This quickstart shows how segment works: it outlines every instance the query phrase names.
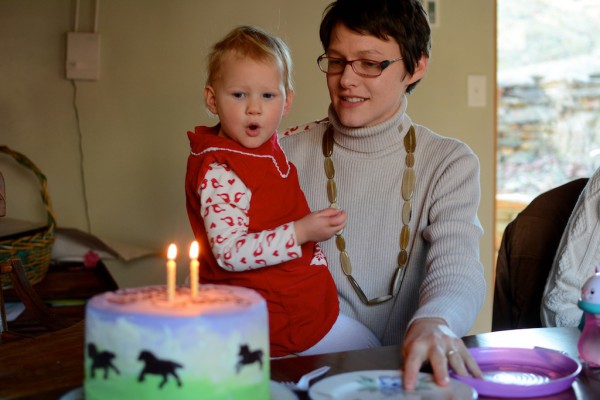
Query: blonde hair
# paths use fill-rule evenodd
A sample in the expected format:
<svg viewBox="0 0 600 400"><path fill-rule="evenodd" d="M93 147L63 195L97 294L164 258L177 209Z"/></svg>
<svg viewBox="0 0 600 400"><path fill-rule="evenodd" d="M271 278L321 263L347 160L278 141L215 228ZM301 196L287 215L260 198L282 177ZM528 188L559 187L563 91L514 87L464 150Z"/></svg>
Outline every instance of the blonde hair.
<svg viewBox="0 0 600 400"><path fill-rule="evenodd" d="M241 26L234 29L220 41L213 46L208 58L208 74L206 85L211 85L219 77L220 69L224 57L228 52L233 52L242 57L248 57L256 61L261 61L274 62L281 68L286 92L293 92L292 62L290 50L283 40L257 27L251 26Z"/></svg>

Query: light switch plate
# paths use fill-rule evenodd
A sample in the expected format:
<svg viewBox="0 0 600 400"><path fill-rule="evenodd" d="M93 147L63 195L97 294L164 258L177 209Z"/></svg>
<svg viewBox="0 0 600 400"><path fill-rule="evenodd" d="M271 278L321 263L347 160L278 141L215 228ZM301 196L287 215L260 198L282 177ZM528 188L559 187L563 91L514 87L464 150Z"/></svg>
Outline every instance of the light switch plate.
<svg viewBox="0 0 600 400"><path fill-rule="evenodd" d="M486 107L486 75L469 75L467 84L468 106L471 107Z"/></svg>
<svg viewBox="0 0 600 400"><path fill-rule="evenodd" d="M100 36L98 33L76 32L69 32L67 36L66 73L67 79L80 80L98 80L100 73Z"/></svg>

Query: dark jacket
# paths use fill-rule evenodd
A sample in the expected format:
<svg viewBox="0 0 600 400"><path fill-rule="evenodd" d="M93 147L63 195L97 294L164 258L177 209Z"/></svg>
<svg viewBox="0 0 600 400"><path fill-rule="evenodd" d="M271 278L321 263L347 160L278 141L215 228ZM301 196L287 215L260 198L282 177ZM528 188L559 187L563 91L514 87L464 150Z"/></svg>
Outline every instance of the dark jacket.
<svg viewBox="0 0 600 400"><path fill-rule="evenodd" d="M580 178L541 194L532 201L505 229L497 258L492 327L492 331L522 328L541 327L540 308L544 289L561 237L577 200L588 179Z"/></svg>

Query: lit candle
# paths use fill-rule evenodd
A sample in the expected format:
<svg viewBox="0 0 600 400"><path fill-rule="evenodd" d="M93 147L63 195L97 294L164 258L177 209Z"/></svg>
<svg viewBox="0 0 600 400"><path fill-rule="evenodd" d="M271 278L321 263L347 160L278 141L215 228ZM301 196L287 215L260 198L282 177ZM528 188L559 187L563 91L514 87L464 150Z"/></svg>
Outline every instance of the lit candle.
<svg viewBox="0 0 600 400"><path fill-rule="evenodd" d="M175 244L170 244L167 255L168 259L167 266L167 297L168 301L174 300L175 296L176 274L176 264L175 259L177 255L177 248Z"/></svg>
<svg viewBox="0 0 600 400"><path fill-rule="evenodd" d="M199 246L197 241L193 241L190 247L189 255L191 260L190 263L190 274L191 296L196 297L198 293L199 267L199 263L198 259L199 253Z"/></svg>

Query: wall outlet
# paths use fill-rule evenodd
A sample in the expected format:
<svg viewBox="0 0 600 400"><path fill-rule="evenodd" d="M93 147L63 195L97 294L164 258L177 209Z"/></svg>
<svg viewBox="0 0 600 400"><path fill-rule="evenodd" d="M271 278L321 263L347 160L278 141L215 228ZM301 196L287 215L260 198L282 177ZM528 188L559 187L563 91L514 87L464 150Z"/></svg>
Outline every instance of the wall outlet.
<svg viewBox="0 0 600 400"><path fill-rule="evenodd" d="M75 32L68 32L67 37L66 68L66 75L67 79L80 80L98 80L100 72L100 35L97 33Z"/></svg>

